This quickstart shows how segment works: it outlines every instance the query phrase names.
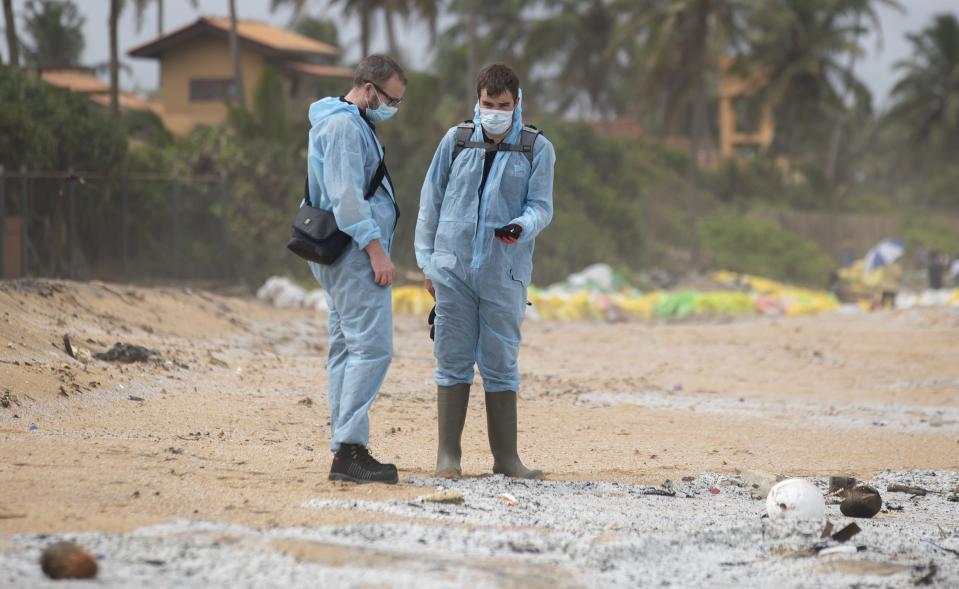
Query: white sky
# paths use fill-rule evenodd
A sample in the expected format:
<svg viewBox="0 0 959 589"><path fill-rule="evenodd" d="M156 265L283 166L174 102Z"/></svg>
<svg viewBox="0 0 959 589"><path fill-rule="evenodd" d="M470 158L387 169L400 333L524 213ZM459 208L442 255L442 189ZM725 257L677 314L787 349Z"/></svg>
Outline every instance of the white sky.
<svg viewBox="0 0 959 589"><path fill-rule="evenodd" d="M877 105L882 106L894 81L891 64L909 55L909 46L905 34L922 30L934 14L949 12L959 16L959 0L900 0L906 12L880 8L883 44L878 48L875 35L867 41L868 55L857 64L857 71L874 93ZM128 7L121 19L119 44L122 59L133 71L121 74L121 84L125 90L148 91L156 88L158 69L155 60L129 58L125 54L127 50L156 36L156 9L152 6L144 18L143 30L136 32L131 0L127 0ZM85 28L86 46L82 61L87 64L106 63L109 55L109 37L108 30L109 0L77 0L77 4L86 18ZM189 0L165 0L165 30L169 31L192 22L201 14L224 15L228 13L228 0L199 0L199 12L191 7ZM422 24L397 27L401 46L406 47L407 69L423 69L432 62ZM346 63L358 59L358 28L352 19L343 20L337 7L329 9L327 0L307 0L308 9L315 14L327 14L340 24L340 41L346 52ZM289 9L270 14L270 0L236 0L239 17L263 20L281 26L288 25L290 18ZM381 26L374 30L372 50L386 50L386 41ZM14 0L15 11L21 12L26 0ZM6 63L6 42L0 38L0 50Z"/></svg>

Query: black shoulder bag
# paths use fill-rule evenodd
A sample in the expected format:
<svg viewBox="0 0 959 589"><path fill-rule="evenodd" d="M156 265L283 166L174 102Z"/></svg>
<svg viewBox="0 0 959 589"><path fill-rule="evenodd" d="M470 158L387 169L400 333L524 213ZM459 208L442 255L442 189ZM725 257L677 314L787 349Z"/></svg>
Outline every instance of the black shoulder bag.
<svg viewBox="0 0 959 589"><path fill-rule="evenodd" d="M315 207L311 204L307 177L305 184L304 197L305 204L299 208L292 224L292 234L286 248L303 259L323 265L332 265L342 254L350 243L352 238L338 228L333 212ZM385 159L381 159L378 167L364 196L365 201L371 199L387 174Z"/></svg>

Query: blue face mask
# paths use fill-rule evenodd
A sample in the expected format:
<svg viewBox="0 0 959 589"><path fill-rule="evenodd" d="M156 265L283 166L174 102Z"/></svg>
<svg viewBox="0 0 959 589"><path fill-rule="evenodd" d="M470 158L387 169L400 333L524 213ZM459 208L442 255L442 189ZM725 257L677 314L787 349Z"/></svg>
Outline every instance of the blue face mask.
<svg viewBox="0 0 959 589"><path fill-rule="evenodd" d="M379 107L375 109L370 108L368 100L367 103L367 108L365 112L368 119L373 122L380 122L385 121L393 117L397 111L397 107L391 107L385 104L381 98Z"/></svg>
<svg viewBox="0 0 959 589"><path fill-rule="evenodd" d="M505 111L490 109L480 108L480 117L482 125L488 134L497 135L504 134L510 128L513 118L513 111Z"/></svg>

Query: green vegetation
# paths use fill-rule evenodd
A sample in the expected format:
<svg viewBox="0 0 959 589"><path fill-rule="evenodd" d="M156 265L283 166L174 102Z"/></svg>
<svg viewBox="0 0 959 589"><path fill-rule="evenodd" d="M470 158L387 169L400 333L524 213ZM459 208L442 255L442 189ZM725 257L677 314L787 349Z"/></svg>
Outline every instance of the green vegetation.
<svg viewBox="0 0 959 589"><path fill-rule="evenodd" d="M700 225L701 239L705 250L716 266L733 271L748 273L822 288L826 285L826 278L835 264L820 247L770 222L751 218L725 215L704 220Z"/></svg>
<svg viewBox="0 0 959 589"><path fill-rule="evenodd" d="M900 217L901 235L914 246L958 252L959 238L946 213L959 214L959 23L952 15L940 15L909 37L913 54L901 62L889 109L880 113L854 69L868 35L878 29L877 7L899 5L891 0L817 0L624 2L597 0L413 1L339 0L348 18L358 20L363 44L381 31L393 45L398 19L421 19L434 30L440 12L455 17L437 41L434 63L410 66L408 94L397 119L379 126L402 213L393 258L403 269L414 270L412 243L421 182L442 133L472 113L472 70L498 59L512 64L523 78L525 119L541 128L556 147L555 217L552 227L538 240L535 282L545 285L598 260L628 271L658 266L678 273L719 267L821 286L833 264L822 247L759 217L758 211L801 210L838 213L879 212ZM266 70L248 112L237 109L220 127L195 129L188 137L174 140L153 114L130 113L115 123L81 97L55 91L35 77L7 68L0 70L0 162L6 169L65 170L70 168L112 175L150 173L177 179L181 208L225 228L221 236L183 245L181 265L201 272L227 242L231 263L222 273L255 284L269 274L286 273L308 280L305 266L284 250L289 220L302 193L306 150L305 113L293 110L274 70ZM752 100L771 104L776 123L774 144L748 159L696 165L718 143L717 90L724 54L733 72L763 79ZM84 44L73 35L82 19L67 2L31 2L21 24L32 40L23 47L28 60L42 53L75 64ZM300 14L319 4L303 0L276 0L274 6L294 8L296 30L331 43L339 39L335 23ZM143 215L171 215L170 187L143 185L136 190ZM165 237L138 246L163 259ZM54 44L52 30L67 31L65 49ZM134 3L141 17L149 0ZM200 225L191 232L200 236L210 227Z"/></svg>

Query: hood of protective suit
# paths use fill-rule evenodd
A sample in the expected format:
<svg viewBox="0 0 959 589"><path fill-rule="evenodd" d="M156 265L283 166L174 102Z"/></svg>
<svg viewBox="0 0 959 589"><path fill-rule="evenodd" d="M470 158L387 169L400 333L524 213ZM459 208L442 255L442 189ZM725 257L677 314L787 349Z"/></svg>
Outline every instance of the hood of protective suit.
<svg viewBox="0 0 959 589"><path fill-rule="evenodd" d="M332 115L341 112L349 112L358 115L360 114L358 107L337 97L327 97L311 104L307 115L312 126L316 126L320 122Z"/></svg>
<svg viewBox="0 0 959 589"><path fill-rule="evenodd" d="M522 108L523 90L519 87L516 105L513 112L513 120L510 132L503 141L506 143L516 143L519 139L520 134L523 126L522 115ZM479 137L482 138L482 126L480 114L480 105L478 100L474 107L474 123L477 129L480 133Z"/></svg>

